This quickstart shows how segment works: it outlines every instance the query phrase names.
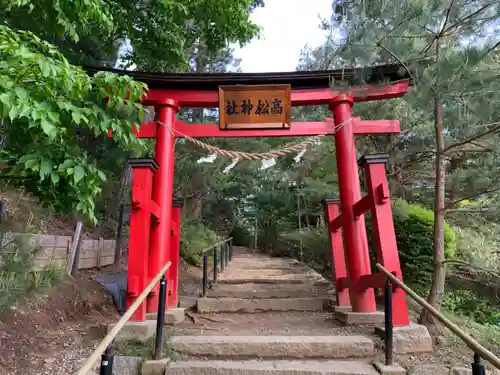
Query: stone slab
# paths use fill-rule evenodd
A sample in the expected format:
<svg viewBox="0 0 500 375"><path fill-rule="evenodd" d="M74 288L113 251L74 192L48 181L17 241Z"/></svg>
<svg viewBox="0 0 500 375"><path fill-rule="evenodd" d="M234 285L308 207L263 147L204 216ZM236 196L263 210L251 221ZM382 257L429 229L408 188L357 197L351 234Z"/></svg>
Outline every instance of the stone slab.
<svg viewBox="0 0 500 375"><path fill-rule="evenodd" d="M141 371L141 375L165 375L165 372L170 359L166 358L167 359L155 360L147 360L143 362Z"/></svg>
<svg viewBox="0 0 500 375"><path fill-rule="evenodd" d="M200 313L223 312L244 312L251 313L263 311L321 311L328 307L328 298L280 298L258 299L228 298L199 298L197 302L197 311Z"/></svg>
<svg viewBox="0 0 500 375"><path fill-rule="evenodd" d="M424 363L417 363L408 367L408 372L412 375L449 375L449 368L444 365L439 365Z"/></svg>
<svg viewBox="0 0 500 375"><path fill-rule="evenodd" d="M154 336L156 331L156 320L147 320L142 322L129 322L125 324L116 337L115 340L120 341L146 341L150 338ZM108 326L108 332L113 328L115 324L113 324Z"/></svg>
<svg viewBox="0 0 500 375"><path fill-rule="evenodd" d="M181 296L180 301L180 308L188 309L188 310L196 307L198 297L195 297Z"/></svg>
<svg viewBox="0 0 500 375"><path fill-rule="evenodd" d="M264 298L309 298L315 296L325 296L325 299L329 294L333 293L333 287L327 286L317 286L311 283L295 284L273 284L252 283L248 284L225 284L215 285L213 290L207 290L207 297L218 298L254 298L259 299Z"/></svg>
<svg viewBox="0 0 500 375"><path fill-rule="evenodd" d="M171 362L167 368L168 375L293 375L378 375L377 371L368 363L349 361L330 361L300 360L279 360L271 361L248 360L244 361L193 361Z"/></svg>
<svg viewBox="0 0 500 375"><path fill-rule="evenodd" d="M185 319L185 309L183 308L169 308L167 312L165 314L165 324L168 325L175 325L180 323L184 321ZM157 317L157 313L147 313L146 316L146 320L152 320L156 321Z"/></svg>
<svg viewBox="0 0 500 375"><path fill-rule="evenodd" d="M352 306L337 306L333 305L333 311L336 312L352 312Z"/></svg>
<svg viewBox="0 0 500 375"><path fill-rule="evenodd" d="M345 325L354 325L358 324L367 325L376 325L380 324L384 322L384 312L372 312L368 313L360 312L354 312L347 310L342 309L340 310L335 310L334 317L335 315L335 319Z"/></svg>
<svg viewBox="0 0 500 375"><path fill-rule="evenodd" d="M113 361L113 375L139 375L141 367L142 362L142 358L133 356L114 356Z"/></svg>
<svg viewBox="0 0 500 375"><path fill-rule="evenodd" d="M402 327L393 327L393 347L394 353L400 354L430 352L433 350L433 342L428 330L425 326L413 323L410 323L410 325ZM384 326L375 327L375 332L382 337L384 337L385 331Z"/></svg>
<svg viewBox="0 0 500 375"><path fill-rule="evenodd" d="M188 355L229 358L239 357L280 358L321 358L336 359L370 357L374 355L375 350L373 341L365 336L176 336L171 339L171 344L174 350Z"/></svg>
<svg viewBox="0 0 500 375"><path fill-rule="evenodd" d="M380 374L385 375L406 375L407 371L402 367L399 365L394 363L391 365L384 365L386 364L379 362L377 362L373 364L375 368Z"/></svg>
<svg viewBox="0 0 500 375"><path fill-rule="evenodd" d="M323 285L330 285L330 282L327 280L320 280L298 279L292 279L282 278L278 279L256 278L250 278L244 277L246 278L224 279L218 279L216 284L247 284L251 283L260 284L311 284L320 286Z"/></svg>
<svg viewBox="0 0 500 375"><path fill-rule="evenodd" d="M473 375L472 369L471 367L455 366L450 369L449 375ZM500 375L500 369L493 369L491 370L487 369L486 371L486 375Z"/></svg>

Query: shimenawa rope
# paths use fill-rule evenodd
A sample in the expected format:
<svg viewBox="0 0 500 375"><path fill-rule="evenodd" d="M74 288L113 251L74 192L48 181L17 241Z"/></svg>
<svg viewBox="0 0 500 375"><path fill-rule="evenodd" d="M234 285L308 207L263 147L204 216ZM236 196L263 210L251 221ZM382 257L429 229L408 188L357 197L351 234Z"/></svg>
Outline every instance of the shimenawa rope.
<svg viewBox="0 0 500 375"><path fill-rule="evenodd" d="M267 160L299 152L308 147L316 143L322 137L326 135L324 134L310 137L304 141L299 143L287 145L283 148L262 153L252 153L240 151L234 151L222 149L203 142L184 134L161 122L157 121L158 124L167 128L171 132L177 134L191 143L213 154L221 156L229 157L233 159L248 160ZM334 131L335 133L337 131L350 121L352 120L352 116L350 118L335 126Z"/></svg>

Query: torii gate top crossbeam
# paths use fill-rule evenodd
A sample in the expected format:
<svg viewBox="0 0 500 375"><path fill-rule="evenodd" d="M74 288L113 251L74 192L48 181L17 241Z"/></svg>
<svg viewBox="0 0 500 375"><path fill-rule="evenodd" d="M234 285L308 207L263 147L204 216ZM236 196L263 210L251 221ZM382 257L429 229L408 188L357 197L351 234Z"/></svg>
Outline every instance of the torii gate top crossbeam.
<svg viewBox="0 0 500 375"><path fill-rule="evenodd" d="M259 73L151 73L110 69L106 70L119 74L125 74L148 85L149 91L144 101L144 105L157 105L168 99L176 101L183 108L218 108L218 87L225 85L253 85L290 84L292 89L291 98L292 106L328 104L339 92L346 83L352 86L349 94L357 101L363 101L387 99L403 96L407 90L410 83L410 76L398 63L357 69L348 69L302 72ZM102 69L86 67L87 73L92 74Z"/></svg>

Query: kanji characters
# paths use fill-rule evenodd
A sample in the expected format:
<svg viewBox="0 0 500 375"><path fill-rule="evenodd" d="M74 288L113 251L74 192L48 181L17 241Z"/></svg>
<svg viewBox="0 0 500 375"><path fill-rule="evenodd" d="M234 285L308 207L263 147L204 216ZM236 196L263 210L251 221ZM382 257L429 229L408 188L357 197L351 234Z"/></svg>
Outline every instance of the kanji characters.
<svg viewBox="0 0 500 375"><path fill-rule="evenodd" d="M234 100L231 101L227 100L226 110L226 114L228 115L232 115L239 114L239 113L237 110L238 106Z"/></svg>
<svg viewBox="0 0 500 375"><path fill-rule="evenodd" d="M283 111L282 102L280 99L275 99L277 98L273 99L271 109L271 114L276 115L281 115Z"/></svg>
<svg viewBox="0 0 500 375"><path fill-rule="evenodd" d="M269 116L269 108L270 110L269 102L266 100L263 101L259 99L258 101L257 108L255 111L255 114L258 115L268 114Z"/></svg>
<svg viewBox="0 0 500 375"><path fill-rule="evenodd" d="M252 110L254 106L251 102L251 100L249 99L247 100L243 100L241 106L243 115L244 114L250 115Z"/></svg>

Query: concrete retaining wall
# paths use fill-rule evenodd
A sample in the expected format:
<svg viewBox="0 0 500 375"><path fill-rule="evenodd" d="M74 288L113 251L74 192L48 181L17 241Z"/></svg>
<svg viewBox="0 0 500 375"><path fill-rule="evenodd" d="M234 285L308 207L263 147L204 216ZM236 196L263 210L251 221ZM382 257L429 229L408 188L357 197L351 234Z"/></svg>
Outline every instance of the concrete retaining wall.
<svg viewBox="0 0 500 375"><path fill-rule="evenodd" d="M18 244L24 244L30 248L37 249L35 264L35 269L40 269L50 264L57 266L63 267L67 265L69 257L70 247L73 240L72 236L49 235L24 233L5 233L2 243L2 251L16 251ZM101 238L99 239L84 239L81 244L78 268L83 269L106 266L113 264L116 244L116 240L105 240Z"/></svg>

